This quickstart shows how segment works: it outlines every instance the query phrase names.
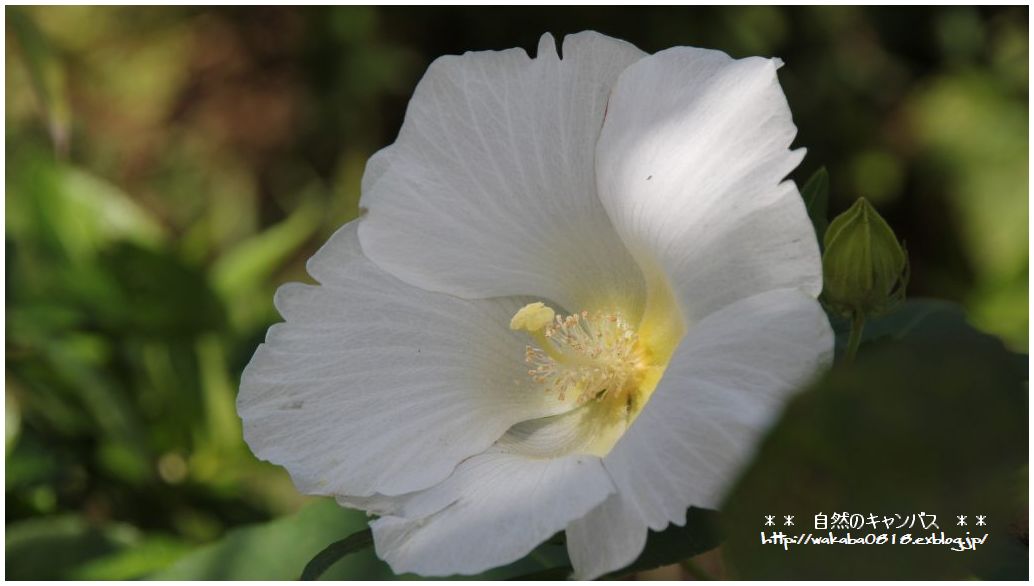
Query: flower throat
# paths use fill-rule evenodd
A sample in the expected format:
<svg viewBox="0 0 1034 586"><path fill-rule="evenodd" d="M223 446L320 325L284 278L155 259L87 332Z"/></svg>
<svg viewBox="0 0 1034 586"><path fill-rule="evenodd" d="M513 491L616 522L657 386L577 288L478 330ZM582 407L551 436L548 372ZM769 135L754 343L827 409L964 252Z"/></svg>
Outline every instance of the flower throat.
<svg viewBox="0 0 1034 586"><path fill-rule="evenodd" d="M586 312L564 316L557 315L554 310L539 302L526 305L515 314L510 324L511 330L526 331L536 344L527 346L525 354L529 377L544 388L545 392L555 394L560 401L573 401L576 407L595 402L608 404L628 417L634 416L642 404L641 389L649 369L646 352L635 329L618 313Z"/></svg>

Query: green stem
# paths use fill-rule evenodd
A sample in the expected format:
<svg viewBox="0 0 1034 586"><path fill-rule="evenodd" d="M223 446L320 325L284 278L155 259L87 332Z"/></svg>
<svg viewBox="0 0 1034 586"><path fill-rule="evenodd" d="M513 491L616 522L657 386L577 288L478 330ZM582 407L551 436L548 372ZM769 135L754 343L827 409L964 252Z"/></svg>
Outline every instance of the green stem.
<svg viewBox="0 0 1034 586"><path fill-rule="evenodd" d="M851 330L846 353L845 360L846 364L851 364L854 360L860 345L865 324L865 317L863 313L859 312L855 312L852 317Z"/></svg>

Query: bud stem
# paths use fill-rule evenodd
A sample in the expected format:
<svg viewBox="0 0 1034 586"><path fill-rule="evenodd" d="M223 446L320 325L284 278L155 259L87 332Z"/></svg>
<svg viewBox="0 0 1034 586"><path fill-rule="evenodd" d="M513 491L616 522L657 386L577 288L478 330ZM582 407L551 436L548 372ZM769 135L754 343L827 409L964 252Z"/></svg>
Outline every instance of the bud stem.
<svg viewBox="0 0 1034 586"><path fill-rule="evenodd" d="M860 311L856 311L852 313L851 330L845 360L847 364L853 363L856 354L860 345L865 324L865 315Z"/></svg>

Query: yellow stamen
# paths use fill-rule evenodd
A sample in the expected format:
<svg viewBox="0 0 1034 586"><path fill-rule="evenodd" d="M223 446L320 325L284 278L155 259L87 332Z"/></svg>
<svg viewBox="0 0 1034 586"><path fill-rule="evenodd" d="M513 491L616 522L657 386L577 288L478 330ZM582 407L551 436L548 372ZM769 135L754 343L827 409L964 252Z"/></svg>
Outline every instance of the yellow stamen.
<svg viewBox="0 0 1034 586"><path fill-rule="evenodd" d="M528 304L515 313L510 324L513 330L527 332L534 345L526 346L525 359L530 379L569 409L565 413L546 418L534 425L573 425L560 445L549 447L550 453L574 452L605 456L640 414L656 388L676 347L684 334L686 326L674 296L663 278L647 279L647 295L643 303L630 299L590 298L590 307L607 309L562 316L541 302ZM659 275L655 270L646 274Z"/></svg>
<svg viewBox="0 0 1034 586"><path fill-rule="evenodd" d="M559 362L564 360L563 355L557 351L547 338L546 328L552 323L556 314L554 310L540 301L523 306L511 319L510 328L516 331L526 330L529 335L543 351L547 353L550 357Z"/></svg>
<svg viewBox="0 0 1034 586"><path fill-rule="evenodd" d="M527 331L538 347L527 346L525 358L532 380L544 386L547 392L555 392L562 402L570 393L578 404L607 399L613 399L627 406L636 405L639 399L636 395L646 369L643 350L634 329L618 314L591 314L587 312L561 317L542 303L532 303L519 310L511 321L511 329Z"/></svg>
<svg viewBox="0 0 1034 586"><path fill-rule="evenodd" d="M555 315L555 311L541 302L534 302L526 305L516 312L510 323L510 328L516 331L525 330L531 332L540 331L550 324L553 320Z"/></svg>

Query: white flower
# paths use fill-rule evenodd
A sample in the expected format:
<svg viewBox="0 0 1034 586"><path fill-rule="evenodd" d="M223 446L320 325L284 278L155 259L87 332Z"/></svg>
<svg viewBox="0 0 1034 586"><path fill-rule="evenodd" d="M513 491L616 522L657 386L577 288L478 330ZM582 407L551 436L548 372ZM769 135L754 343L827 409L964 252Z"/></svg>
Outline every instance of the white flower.
<svg viewBox="0 0 1034 586"><path fill-rule="evenodd" d="M629 564L640 554L649 530L684 523L688 506L713 507L785 401L832 353L832 331L816 299L822 284L818 245L796 186L784 179L804 155L788 149L796 131L776 76L779 61L759 58L735 60L720 52L679 46L650 56L627 43L590 32L565 37L560 59L551 35L543 35L535 60L519 49L442 57L433 63L416 89L397 141L370 158L362 184L363 218L341 228L307 265L319 285L287 284L274 301L287 322L273 326L243 375L238 403L247 442L259 457L286 467L299 489L380 515L372 524L377 553L398 572L440 575L475 573L519 559L557 531L564 531L577 577L595 577Z"/></svg>

